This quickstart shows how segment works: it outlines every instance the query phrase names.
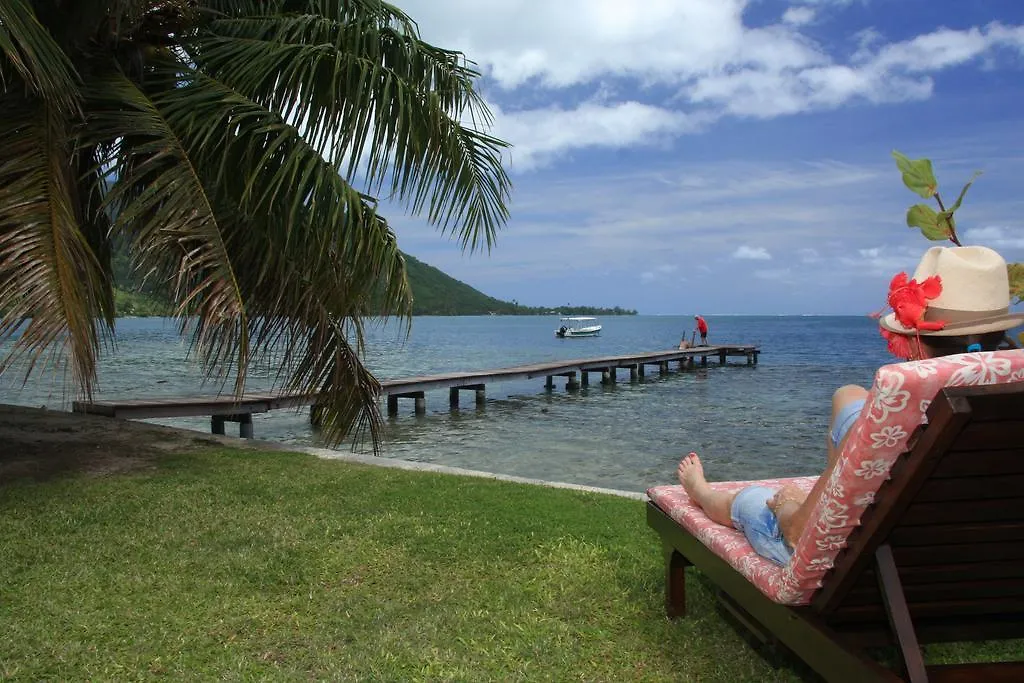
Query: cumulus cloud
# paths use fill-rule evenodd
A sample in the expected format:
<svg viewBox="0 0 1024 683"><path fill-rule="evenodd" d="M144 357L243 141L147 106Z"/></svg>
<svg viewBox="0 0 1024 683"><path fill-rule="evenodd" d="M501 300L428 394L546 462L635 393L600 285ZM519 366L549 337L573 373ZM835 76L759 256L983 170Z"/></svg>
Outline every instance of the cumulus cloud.
<svg viewBox="0 0 1024 683"><path fill-rule="evenodd" d="M631 101L607 105L589 102L574 109L565 109L555 106L532 110L507 112L496 106L491 105L495 115L494 133L514 146L509 155L513 170L527 170L543 164L554 156L569 149L586 147L619 148L653 144L661 139L689 131L700 125L701 117L696 117L658 107Z"/></svg>
<svg viewBox="0 0 1024 683"><path fill-rule="evenodd" d="M797 0L771 25L749 25L745 13L753 0L649 0L641 5L605 0L563 0L554 4L517 0L406 0L401 6L417 19L426 40L464 51L498 88L488 96L503 106L495 130L517 145L514 162L527 170L577 148L641 146L701 130L723 117L771 118L820 109L834 109L855 101L879 104L928 99L934 92L933 76L943 70L975 62L983 67L1003 51L1024 52L1024 27L997 23L960 29L941 28L900 41L888 42L875 28L860 28L833 45L811 37L803 29L824 11L836 12L854 0ZM846 57L851 40L857 49Z"/></svg>
<svg viewBox="0 0 1024 683"><path fill-rule="evenodd" d="M732 255L733 259L746 260L771 260L771 255L764 247L751 247L747 245L742 245L735 250Z"/></svg>
<svg viewBox="0 0 1024 683"><path fill-rule="evenodd" d="M1024 249L1024 228L1020 227L1012 230L1002 226L987 226L967 230L964 236L965 243L983 245L999 251L1008 250Z"/></svg>
<svg viewBox="0 0 1024 683"><path fill-rule="evenodd" d="M814 20L816 14L815 10L805 6L800 7L794 6L787 9L782 16L782 23L794 26L801 26L809 23Z"/></svg>

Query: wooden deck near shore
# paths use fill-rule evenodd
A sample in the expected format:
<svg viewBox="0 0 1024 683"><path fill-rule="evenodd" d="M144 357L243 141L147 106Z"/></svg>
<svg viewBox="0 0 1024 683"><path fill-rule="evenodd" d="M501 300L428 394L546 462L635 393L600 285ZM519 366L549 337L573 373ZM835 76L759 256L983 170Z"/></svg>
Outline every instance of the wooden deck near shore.
<svg viewBox="0 0 1024 683"><path fill-rule="evenodd" d="M381 381L381 394L387 397L388 415L397 415L399 398L412 398L415 402L415 412L420 415L426 411L425 391L449 388L449 401L452 408L459 407L459 391L473 391L477 405L484 403L486 384L500 381L545 378L545 388L553 391L556 377L566 377L566 389L572 391L588 385L590 373L601 373L601 383L616 383L618 370L628 370L632 381L644 376L646 366L656 365L661 373L668 372L673 361L681 370L698 364L706 367L709 356L724 365L729 357L744 357L747 365L756 365L760 349L752 345L718 345L594 358L554 361L497 369L450 373ZM73 402L73 411L126 419L210 416L212 433L224 434L226 421L238 422L240 437L252 438L252 414L290 408L294 409L317 404L317 394L279 393L246 393L240 398L231 395L120 400L80 401Z"/></svg>

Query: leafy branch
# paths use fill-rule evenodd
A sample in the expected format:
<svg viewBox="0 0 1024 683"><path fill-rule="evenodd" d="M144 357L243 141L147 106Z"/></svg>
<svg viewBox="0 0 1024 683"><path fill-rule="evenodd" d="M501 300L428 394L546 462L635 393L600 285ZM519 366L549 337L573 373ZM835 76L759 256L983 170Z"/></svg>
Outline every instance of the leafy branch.
<svg viewBox="0 0 1024 683"><path fill-rule="evenodd" d="M892 154L906 187L924 199L934 198L939 210L937 211L927 204L919 203L908 208L906 216L907 227L917 227L928 240L936 241L948 239L957 246L962 246L956 231L955 212L959 209L968 190L982 172L976 171L961 190L954 204L947 209L944 204L938 191L938 184L933 171L931 159L910 159L894 149ZM1008 274L1011 298L1015 299L1014 303L1021 303L1024 299L1024 264L1008 264Z"/></svg>

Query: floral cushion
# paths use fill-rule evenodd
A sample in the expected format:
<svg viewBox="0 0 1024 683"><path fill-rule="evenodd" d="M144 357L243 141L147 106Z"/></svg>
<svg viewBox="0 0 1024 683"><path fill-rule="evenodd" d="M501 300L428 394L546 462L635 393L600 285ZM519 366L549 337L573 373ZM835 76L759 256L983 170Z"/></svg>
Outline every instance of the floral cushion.
<svg viewBox="0 0 1024 683"><path fill-rule="evenodd" d="M701 508L691 501L683 487L678 485L652 487L646 492L649 498L675 521L738 571L749 581L759 587L763 592L774 600L781 601L777 596L782 586L779 580L782 568L756 553L740 531L717 524L707 517ZM778 489L787 484L792 484L805 491L810 491L818 478L814 476L805 477L761 480L757 481L711 482L711 487L717 490L736 492L746 487L755 485Z"/></svg>
<svg viewBox="0 0 1024 683"><path fill-rule="evenodd" d="M874 502L875 495L913 432L925 419L924 414L933 397L945 386L985 385L1024 381L1024 350L971 353L883 366L877 371L866 403L853 426L823 495L812 510L808 527L794 547L794 557L786 567L780 567L756 555L739 532L714 524L692 503L680 486L655 487L649 490L647 496L776 602L797 605L809 603L851 532L859 523L864 510ZM771 480L770 485L763 482L734 482L715 484L719 489L736 490L759 483L775 489L791 481L808 490L813 485L815 477L792 480Z"/></svg>

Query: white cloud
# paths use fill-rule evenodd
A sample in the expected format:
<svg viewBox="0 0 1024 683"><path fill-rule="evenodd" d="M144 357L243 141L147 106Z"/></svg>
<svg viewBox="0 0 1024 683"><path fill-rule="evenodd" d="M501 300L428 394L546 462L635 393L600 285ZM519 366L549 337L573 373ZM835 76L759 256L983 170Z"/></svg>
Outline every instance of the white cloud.
<svg viewBox="0 0 1024 683"><path fill-rule="evenodd" d="M905 41L883 46L875 56L867 60L866 66L875 72L888 72L894 70L904 70L911 73L929 72L960 65L972 60L995 48L1011 48L1019 51L1024 49L1024 26L1008 27L994 21L985 27L962 30L942 29Z"/></svg>
<svg viewBox="0 0 1024 683"><path fill-rule="evenodd" d="M811 23L814 19L816 14L815 10L808 7L804 6L802 7L790 7L782 14L782 22L792 26L801 26Z"/></svg>
<svg viewBox="0 0 1024 683"><path fill-rule="evenodd" d="M542 164L566 150L585 147L620 148L654 144L660 139L669 138L694 129L700 125L700 118L637 102L623 102L610 105L588 103L570 111L556 106L517 112L506 112L492 105L495 116L494 134L513 144L513 149L508 153L512 169L518 171L528 170Z"/></svg>
<svg viewBox="0 0 1024 683"><path fill-rule="evenodd" d="M680 279L675 275L679 269L677 265L660 265L651 270L641 273L640 278L641 282L646 283L650 283L670 278L675 279Z"/></svg>
<svg viewBox="0 0 1024 683"><path fill-rule="evenodd" d="M912 273L925 250L935 245L904 224L905 207L917 200L901 184L894 164L883 154L870 166L828 160L764 162L676 158L638 166L616 165L593 166L580 173L546 172L517 179L509 228L498 236L498 248L488 255L468 256L417 221L395 214L393 222L402 249L491 295L535 306L571 302L639 308L642 312L680 312L696 296L719 311L766 311L802 295L791 311L859 313L881 309L890 279L900 271ZM944 157L936 167L940 177L968 177L980 158L985 159L984 183L977 183L960 213L963 243L992 245L1011 261L1024 261L1024 247L1014 248L1024 233L1024 202L1019 197L1018 179L1024 174L1024 157L1005 143L1017 129L1009 124L942 139ZM755 253L763 248L772 260L735 259L740 244Z"/></svg>
<svg viewBox="0 0 1024 683"><path fill-rule="evenodd" d="M801 262L807 264L813 264L818 262L822 259L817 249L810 248L801 248L798 252Z"/></svg>
<svg viewBox="0 0 1024 683"><path fill-rule="evenodd" d="M793 282L793 271L789 268L785 268L783 269L757 270L752 274L759 279L772 281L789 282Z"/></svg>
<svg viewBox="0 0 1024 683"><path fill-rule="evenodd" d="M974 244L983 245L998 251L1020 249L1024 249L1024 225L1012 230L1002 226L987 226L979 228L973 228L966 231L963 237L964 244Z"/></svg>
<svg viewBox="0 0 1024 683"><path fill-rule="evenodd" d="M704 129L723 116L769 118L863 102L878 104L929 99L934 92L934 74L975 61L981 69L1006 49L1024 53L1024 27L996 23L959 30L943 28L889 44L875 28L856 28L832 46L803 34L803 28L820 14L855 0L802 0L789 7L776 25L752 26L745 22L745 12L755 0L650 0L638 5L609 0L564 0L548 3L519 0L406 0L401 6L417 20L427 41L464 51L499 88L488 97L504 106L498 117L496 133L515 143L514 168L530 169L543 165L576 148L645 146ZM857 47L853 57L844 57L851 39Z"/></svg>
<svg viewBox="0 0 1024 683"><path fill-rule="evenodd" d="M751 247L747 245L741 245L733 253L731 258L743 260L771 260L771 255L764 247Z"/></svg>

